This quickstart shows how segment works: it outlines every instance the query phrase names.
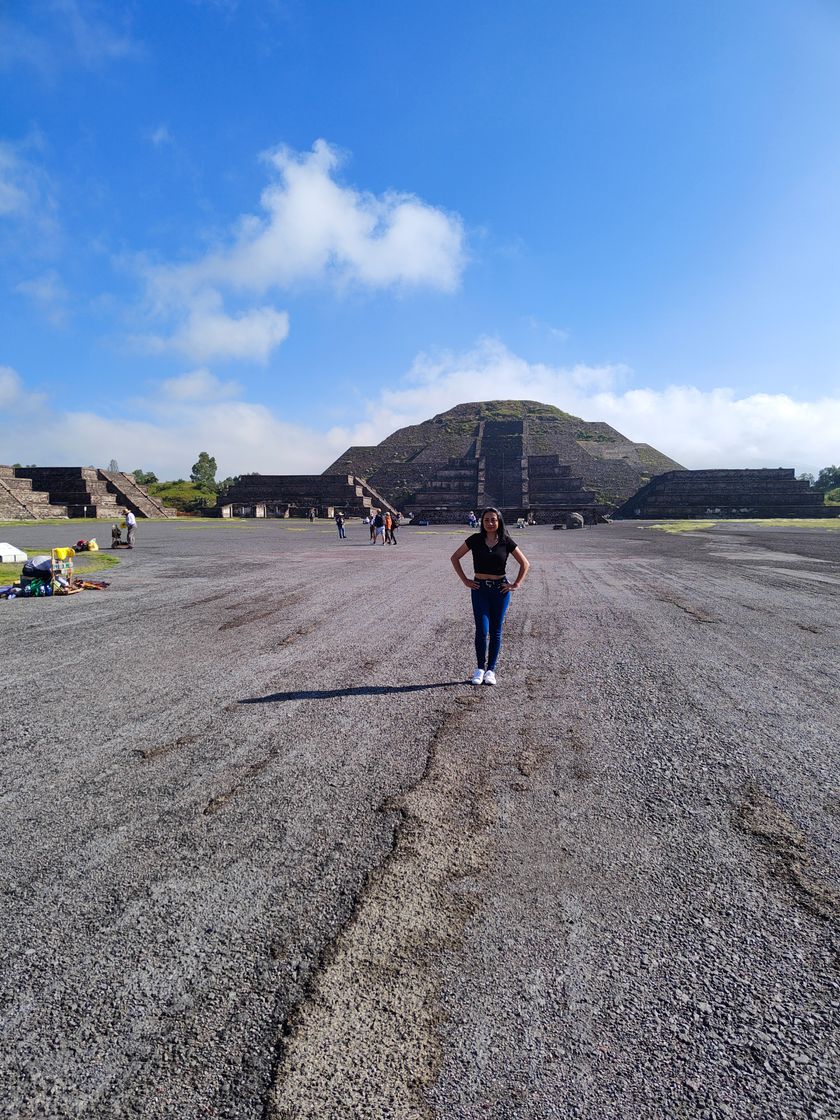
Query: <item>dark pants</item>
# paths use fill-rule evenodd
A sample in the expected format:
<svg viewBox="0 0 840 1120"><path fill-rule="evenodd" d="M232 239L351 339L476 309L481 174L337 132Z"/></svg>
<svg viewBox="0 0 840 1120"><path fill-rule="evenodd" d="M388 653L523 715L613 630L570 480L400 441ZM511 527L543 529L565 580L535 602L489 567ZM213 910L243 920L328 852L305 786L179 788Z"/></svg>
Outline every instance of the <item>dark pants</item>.
<svg viewBox="0 0 840 1120"><path fill-rule="evenodd" d="M500 650L504 618L510 602L510 592L502 590L502 581L479 581L479 589L471 591L471 595L475 624L475 637L476 661L477 667L495 671L496 665Z"/></svg>

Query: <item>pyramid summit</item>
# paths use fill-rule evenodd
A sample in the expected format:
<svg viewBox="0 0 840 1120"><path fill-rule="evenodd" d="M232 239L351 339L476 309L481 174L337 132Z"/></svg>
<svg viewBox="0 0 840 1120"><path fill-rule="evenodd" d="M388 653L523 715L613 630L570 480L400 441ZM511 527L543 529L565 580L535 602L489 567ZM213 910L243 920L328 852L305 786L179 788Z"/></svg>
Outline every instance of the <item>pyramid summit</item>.
<svg viewBox="0 0 840 1120"><path fill-rule="evenodd" d="M364 479L395 506L409 508L433 520L445 520L491 504L512 515L531 511L544 517L570 510L615 508L648 482L650 478L665 471L681 469L681 465L649 445L632 441L606 423L586 421L545 403L523 400L498 400L461 404L418 424L399 429L375 446L351 446L325 470L324 475L352 475Z"/></svg>

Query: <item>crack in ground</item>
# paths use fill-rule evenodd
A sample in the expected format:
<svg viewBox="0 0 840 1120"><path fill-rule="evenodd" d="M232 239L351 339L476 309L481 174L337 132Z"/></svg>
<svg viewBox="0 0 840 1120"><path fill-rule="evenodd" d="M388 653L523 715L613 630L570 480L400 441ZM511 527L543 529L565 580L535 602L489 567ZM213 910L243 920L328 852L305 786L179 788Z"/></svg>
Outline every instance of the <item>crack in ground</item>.
<svg viewBox="0 0 840 1120"><path fill-rule="evenodd" d="M221 809L251 780L260 774L270 763L273 756L269 756L251 764L243 770L239 780L225 791L211 798L207 803L202 811L204 816L213 815Z"/></svg>
<svg viewBox="0 0 840 1120"><path fill-rule="evenodd" d="M184 734L173 740L157 746L143 749L138 749L133 753L143 761L151 761L179 748L196 742L199 738L199 734Z"/></svg>
<svg viewBox="0 0 840 1120"><path fill-rule="evenodd" d="M321 951L298 1002L280 1025L269 1087L264 1099L263 1120L322 1120L331 1115L397 1115L402 1120L428 1120L433 1114L423 1095L438 1074L440 1060L437 964L444 949L458 943L465 925L481 903L469 885L481 867L494 815L484 786L470 787L464 776L474 748L460 730L479 700L475 694L457 698L455 710L445 715L430 738L422 772L408 789L382 800L377 811L395 818L390 847L355 892L347 919Z"/></svg>
<svg viewBox="0 0 840 1120"><path fill-rule="evenodd" d="M701 609L685 603L674 597L670 596L656 595L658 601L675 606L700 623L709 624L718 624L721 620L708 614Z"/></svg>
<svg viewBox="0 0 840 1120"><path fill-rule="evenodd" d="M226 631L231 630L263 620L277 615L284 608L285 604L267 610L255 611L238 617L222 624L218 628L219 631Z"/></svg>
<svg viewBox="0 0 840 1120"><path fill-rule="evenodd" d="M215 593L205 597L197 599L183 605L181 609L185 610L217 601L226 597L234 592L235 588L230 588L224 591ZM225 608L229 610L234 608Z"/></svg>
<svg viewBox="0 0 840 1120"><path fill-rule="evenodd" d="M805 835L781 806L751 780L744 788L742 799L737 811L737 822L742 831L757 838L776 856L780 877L792 886L799 901L805 908L823 918L836 922L840 919L840 892L817 878L813 871L810 857L807 851Z"/></svg>

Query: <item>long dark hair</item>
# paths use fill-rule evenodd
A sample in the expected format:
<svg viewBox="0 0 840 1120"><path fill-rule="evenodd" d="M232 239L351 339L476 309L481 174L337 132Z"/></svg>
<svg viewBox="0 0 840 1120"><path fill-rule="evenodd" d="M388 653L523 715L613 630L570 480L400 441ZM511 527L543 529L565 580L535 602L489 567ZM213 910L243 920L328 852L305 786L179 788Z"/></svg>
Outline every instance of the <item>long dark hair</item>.
<svg viewBox="0 0 840 1120"><path fill-rule="evenodd" d="M486 544L487 533L484 524L484 520L485 514L491 512L496 514L498 519L498 528L497 533L499 542L503 542L506 538L507 534L503 516L500 510L495 507L487 507L481 511L479 522L480 532Z"/></svg>

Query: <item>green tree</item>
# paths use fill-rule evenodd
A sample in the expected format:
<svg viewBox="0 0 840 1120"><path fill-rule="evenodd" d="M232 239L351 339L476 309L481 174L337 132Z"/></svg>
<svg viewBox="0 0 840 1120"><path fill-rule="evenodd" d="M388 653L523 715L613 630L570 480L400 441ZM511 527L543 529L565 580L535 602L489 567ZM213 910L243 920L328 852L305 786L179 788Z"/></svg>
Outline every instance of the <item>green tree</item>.
<svg viewBox="0 0 840 1120"><path fill-rule="evenodd" d="M142 486L147 486L158 482L157 476L152 471L146 472L141 469L137 469L132 472L135 481Z"/></svg>
<svg viewBox="0 0 840 1120"><path fill-rule="evenodd" d="M808 472L804 472L795 477L800 481L806 481L809 485L813 486L815 479L814 475Z"/></svg>
<svg viewBox="0 0 840 1120"><path fill-rule="evenodd" d="M113 457L109 462L108 468L109 472L119 472L119 468L118 461Z"/></svg>
<svg viewBox="0 0 840 1120"><path fill-rule="evenodd" d="M840 486L826 492L824 500L826 504L833 504L840 505Z"/></svg>
<svg viewBox="0 0 840 1120"><path fill-rule="evenodd" d="M825 493L840 486L840 467L833 465L822 468L814 485L814 489Z"/></svg>
<svg viewBox="0 0 840 1120"><path fill-rule="evenodd" d="M224 494L240 481L240 476L231 476L224 479L217 484L217 489L220 494Z"/></svg>
<svg viewBox="0 0 840 1120"><path fill-rule="evenodd" d="M206 451L201 451L197 461L193 466L190 478L193 483L204 489L215 491L216 487L215 477L217 470L217 463L215 457L210 456Z"/></svg>

